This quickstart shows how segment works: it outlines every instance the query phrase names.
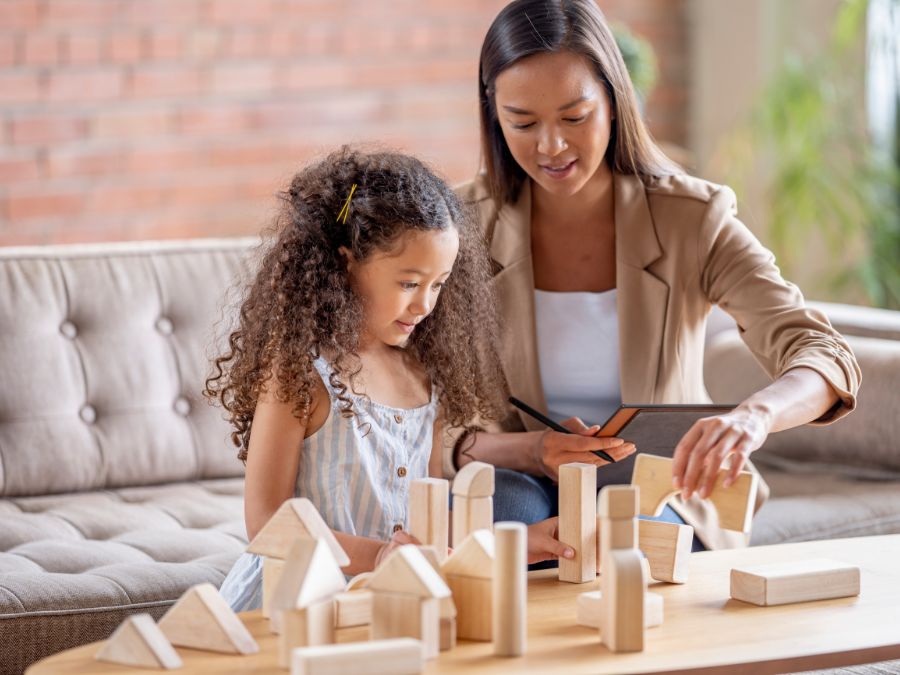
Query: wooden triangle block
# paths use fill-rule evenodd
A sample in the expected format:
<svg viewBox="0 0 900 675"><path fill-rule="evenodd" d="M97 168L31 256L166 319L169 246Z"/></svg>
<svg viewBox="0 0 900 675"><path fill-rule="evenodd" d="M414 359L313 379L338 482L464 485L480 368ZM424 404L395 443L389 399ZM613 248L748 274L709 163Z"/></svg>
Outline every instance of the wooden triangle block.
<svg viewBox="0 0 900 675"><path fill-rule="evenodd" d="M491 579L495 554L494 536L492 532L482 529L471 533L453 553L441 567L442 574L446 576L453 575L464 576L472 578Z"/></svg>
<svg viewBox="0 0 900 675"><path fill-rule="evenodd" d="M322 539L327 543L339 565L345 566L350 564L350 559L336 539L333 533L310 500L303 498L295 498L285 501L248 546L246 551L263 556L285 559L294 541L300 537L315 539Z"/></svg>
<svg viewBox="0 0 900 675"><path fill-rule="evenodd" d="M296 540L290 550L280 579L273 593L272 610L284 610L305 609L316 603L329 598L345 590L345 578L327 543L321 539L300 538Z"/></svg>
<svg viewBox="0 0 900 675"><path fill-rule="evenodd" d="M408 544L395 549L374 572L365 587L375 592L381 591L413 595L423 599L447 597L452 593L437 571L432 567L419 549L414 545Z"/></svg>
<svg viewBox="0 0 900 675"><path fill-rule="evenodd" d="M97 660L132 666L155 668L174 669L182 667L182 661L171 644L149 614L144 613L131 616L124 621L104 644L95 656Z"/></svg>
<svg viewBox="0 0 900 675"><path fill-rule="evenodd" d="M183 647L233 654L250 654L259 652L259 647L247 629L212 584L204 583L190 587L159 621L159 627L172 644Z"/></svg>

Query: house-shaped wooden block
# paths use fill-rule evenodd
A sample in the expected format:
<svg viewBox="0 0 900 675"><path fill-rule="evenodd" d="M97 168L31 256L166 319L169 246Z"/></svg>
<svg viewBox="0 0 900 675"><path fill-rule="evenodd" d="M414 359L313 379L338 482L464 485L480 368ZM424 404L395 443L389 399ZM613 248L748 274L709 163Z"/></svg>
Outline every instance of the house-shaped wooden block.
<svg viewBox="0 0 900 675"><path fill-rule="evenodd" d="M416 546L408 545L397 548L375 571L365 587L373 592L372 621L372 640L402 637L411 637L422 641L426 658L436 658L440 647L440 600L451 595L450 589Z"/></svg>
<svg viewBox="0 0 900 675"><path fill-rule="evenodd" d="M350 561L348 556L337 541L333 533L310 500L303 498L293 498L284 502L249 544L246 550L257 555L274 558L286 559L293 543L299 537L323 540L328 546L334 558L341 567L349 565Z"/></svg>
<svg viewBox="0 0 900 675"><path fill-rule="evenodd" d="M487 641L492 640L492 579L494 556L494 537L492 532L482 529L474 532L467 537L442 566L441 570L453 595L457 610L457 637L465 639Z"/></svg>

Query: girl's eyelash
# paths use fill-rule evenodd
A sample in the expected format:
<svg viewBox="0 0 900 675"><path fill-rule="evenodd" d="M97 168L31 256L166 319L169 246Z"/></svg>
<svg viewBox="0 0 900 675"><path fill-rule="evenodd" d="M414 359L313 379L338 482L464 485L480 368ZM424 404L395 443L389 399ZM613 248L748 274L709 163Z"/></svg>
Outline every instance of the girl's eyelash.
<svg viewBox="0 0 900 675"><path fill-rule="evenodd" d="M513 128L519 130L523 130L533 126L534 125L533 121L532 123L520 124L512 124Z"/></svg>
<svg viewBox="0 0 900 675"><path fill-rule="evenodd" d="M575 123L580 122L586 119L587 115L586 114L576 118L564 118L564 121L571 122Z"/></svg>
<svg viewBox="0 0 900 675"><path fill-rule="evenodd" d="M563 118L563 121L573 123L579 123L583 121L587 118L587 114L581 116L573 118ZM517 130L524 130L534 126L534 122L523 124L512 124L512 127Z"/></svg>

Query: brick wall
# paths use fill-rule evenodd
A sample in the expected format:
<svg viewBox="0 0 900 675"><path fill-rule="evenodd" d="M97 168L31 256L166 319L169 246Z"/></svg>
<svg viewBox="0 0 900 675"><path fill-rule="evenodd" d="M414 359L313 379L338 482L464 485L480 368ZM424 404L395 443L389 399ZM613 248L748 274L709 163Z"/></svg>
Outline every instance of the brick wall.
<svg viewBox="0 0 900 675"><path fill-rule="evenodd" d="M0 245L231 235L255 232L268 223L276 204L272 195L304 161L317 153L347 141L379 141L417 154L434 163L453 181L465 179L476 171L478 151L475 79L479 46L489 23L506 0L0 0ZM683 0L612 0L600 3L611 19L623 21L656 44L661 64L661 81L646 110L658 138L685 142L685 25Z"/></svg>

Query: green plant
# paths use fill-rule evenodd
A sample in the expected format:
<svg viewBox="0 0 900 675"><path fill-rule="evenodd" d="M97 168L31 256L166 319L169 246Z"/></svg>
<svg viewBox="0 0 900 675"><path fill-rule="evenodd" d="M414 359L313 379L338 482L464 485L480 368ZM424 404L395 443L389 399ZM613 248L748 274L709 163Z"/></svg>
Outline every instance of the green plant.
<svg viewBox="0 0 900 675"><path fill-rule="evenodd" d="M611 29L635 88L641 100L645 101L655 85L658 75L658 69L655 53L649 42L631 32L628 28L621 24L612 24Z"/></svg>
<svg viewBox="0 0 900 675"><path fill-rule="evenodd" d="M861 86L855 85L863 75L862 51L868 0L847 0L838 10L828 48L808 59L788 58L766 87L747 127L732 138L731 153L733 165L741 168L728 179L739 188L754 164L765 158L764 200L771 244L786 274L810 251L806 243L814 231L822 234L831 254L831 269L825 281L833 293L851 295L860 289L872 304L900 309L900 171L897 153L873 148L866 129ZM862 254L850 254L853 240L864 242ZM900 0L890 0L896 8Z"/></svg>

